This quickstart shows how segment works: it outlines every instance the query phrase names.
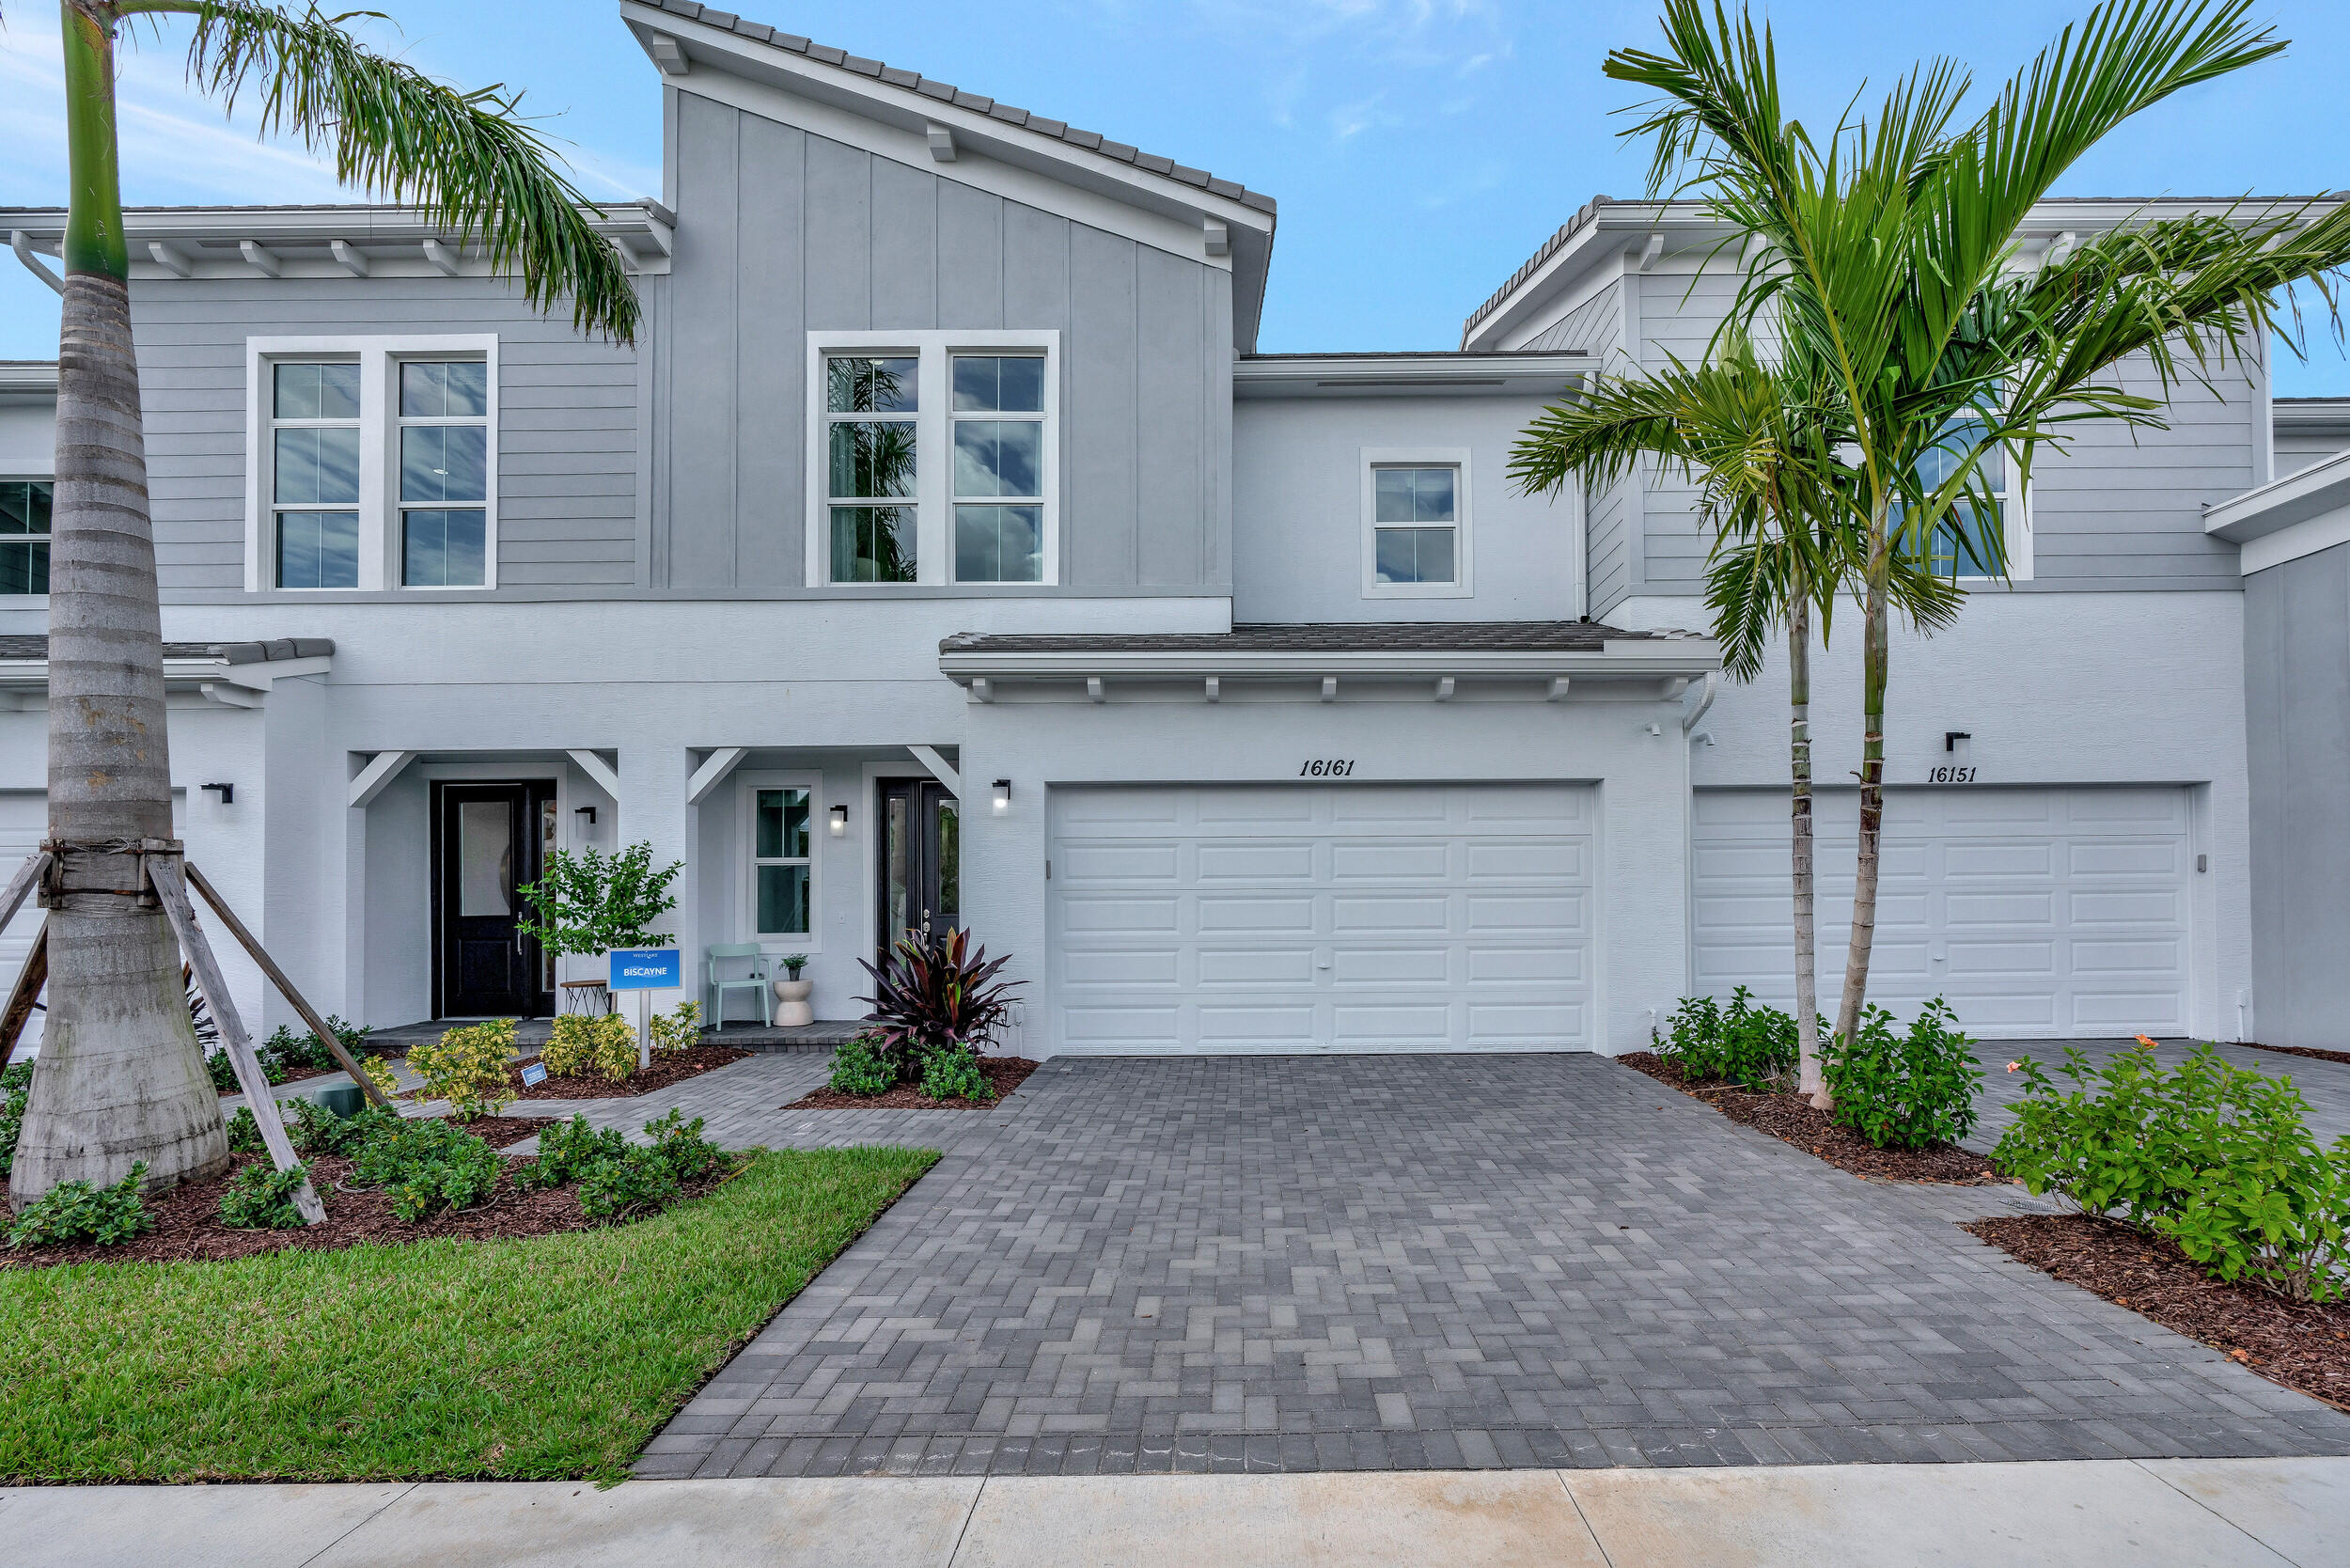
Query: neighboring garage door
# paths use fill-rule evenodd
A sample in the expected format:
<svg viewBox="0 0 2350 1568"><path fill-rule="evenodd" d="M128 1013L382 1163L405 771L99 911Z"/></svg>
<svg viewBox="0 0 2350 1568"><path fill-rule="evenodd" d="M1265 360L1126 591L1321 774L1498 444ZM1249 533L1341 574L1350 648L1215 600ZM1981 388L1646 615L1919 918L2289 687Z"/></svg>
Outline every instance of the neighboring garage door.
<svg viewBox="0 0 2350 1568"><path fill-rule="evenodd" d="M1591 1031L1593 809L1590 790L1574 786L1280 786L1083 788L1054 791L1050 888L1056 1044L1066 1051L1262 1052L1588 1047Z"/></svg>
<svg viewBox="0 0 2350 1568"><path fill-rule="evenodd" d="M0 883L15 873L25 857L36 852L46 834L46 801L44 792L29 791L0 791ZM0 933L0 1006L4 1006L44 917L34 899L29 899ZM20 1044L26 1047L39 1043L42 1015L36 1011Z"/></svg>
<svg viewBox="0 0 2350 1568"><path fill-rule="evenodd" d="M2188 1019L2190 832L2186 790L2154 788L1889 790L1869 998L1906 1021L1928 996L1946 996L1967 1029L1992 1037L2092 1036L2184 1032ZM1788 798L1782 791L1700 791L1694 807L1695 968L1698 989L1726 997L1740 983L1780 1007L1793 999ZM1858 795L1844 789L1819 797L1821 1008L1832 1016L1843 969L1853 894Z"/></svg>

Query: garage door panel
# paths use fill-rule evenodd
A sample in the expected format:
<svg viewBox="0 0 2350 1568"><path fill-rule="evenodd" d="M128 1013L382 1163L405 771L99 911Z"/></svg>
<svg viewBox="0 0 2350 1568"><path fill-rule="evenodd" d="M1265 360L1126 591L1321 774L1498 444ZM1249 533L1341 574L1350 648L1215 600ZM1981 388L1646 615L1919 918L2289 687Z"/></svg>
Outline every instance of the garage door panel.
<svg viewBox="0 0 2350 1568"><path fill-rule="evenodd" d="M1196 965L1198 982L1202 987L1308 987L1313 985L1315 970L1314 949L1308 947L1255 947L1236 949L1202 945L1196 951Z"/></svg>
<svg viewBox="0 0 2350 1568"><path fill-rule="evenodd" d="M2107 1034L2185 1026L2187 1010L2189 880L2193 877L2186 790L2140 788L1902 790L1888 794L1886 849L1870 998L1907 1020L1928 997L1943 995L1968 1030L1991 1035ZM1700 791L1693 815L1693 965L1697 983L1719 996L1742 982L1780 1007L1793 993L1785 796L1777 791ZM1824 997L1839 986L1850 917L1856 792L1845 790L1821 798L1818 855L1821 876L1818 950Z"/></svg>
<svg viewBox="0 0 2350 1568"><path fill-rule="evenodd" d="M1580 786L1383 786L1305 785L1056 790L1052 808L1057 877L1050 886L1057 1048L1075 1050L1282 1051L1573 1046L1588 1040L1590 983L1590 789ZM1075 870L1112 869L1136 880L1057 874L1064 859Z"/></svg>

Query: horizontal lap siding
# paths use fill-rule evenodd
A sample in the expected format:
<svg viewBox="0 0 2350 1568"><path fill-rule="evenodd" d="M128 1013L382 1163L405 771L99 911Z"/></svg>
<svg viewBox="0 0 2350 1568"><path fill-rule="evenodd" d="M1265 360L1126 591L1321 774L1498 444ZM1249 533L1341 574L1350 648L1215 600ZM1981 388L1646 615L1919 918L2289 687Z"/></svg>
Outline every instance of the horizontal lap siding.
<svg viewBox="0 0 2350 1568"><path fill-rule="evenodd" d="M246 515L246 339L253 337L496 334L499 340L499 582L502 588L624 587L634 580L638 406L635 353L575 335L563 309L552 320L538 316L509 285L487 279L259 279L141 281L133 297L159 572L164 594L243 588Z"/></svg>
<svg viewBox="0 0 2350 1568"><path fill-rule="evenodd" d="M1061 331L1061 584L1071 589L1215 586L1229 571L1230 288L1217 270L752 114L682 93L676 120L680 234L670 287L678 319L666 367L667 458L655 480L655 581L688 588L800 586L806 574L807 335L826 330L1052 329Z"/></svg>
<svg viewBox="0 0 2350 1568"><path fill-rule="evenodd" d="M2203 534L2201 509L2253 487L2259 401L2239 368L2212 373L2218 396L2193 382L2175 390L2165 429L2134 431L2110 420L2063 426L2064 445L2044 447L2035 457L2031 491L2033 572L2023 590L2232 589L2239 586L2236 549ZM1698 364L1735 291L1727 275L1710 275L1653 274L1640 277L1641 363L1649 369L1666 369L1671 357ZM1698 522L1695 489L1669 474L1648 487L1637 573L1645 592L1700 593L1710 541ZM2126 363L2119 380L2131 391L2159 397L2161 387L2142 361ZM1594 614L1606 602L1594 508Z"/></svg>

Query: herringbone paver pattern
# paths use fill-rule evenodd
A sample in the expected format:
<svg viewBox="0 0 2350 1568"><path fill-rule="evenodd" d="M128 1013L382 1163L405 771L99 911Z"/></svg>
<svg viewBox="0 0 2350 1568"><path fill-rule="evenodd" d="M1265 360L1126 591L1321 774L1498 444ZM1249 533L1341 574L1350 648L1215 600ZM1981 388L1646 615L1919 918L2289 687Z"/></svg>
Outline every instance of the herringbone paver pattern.
<svg viewBox="0 0 2350 1568"><path fill-rule="evenodd" d="M940 1124L948 1156L808 1288L675 1418L639 1460L639 1474L1037 1473L2350 1453L2350 1419L2125 1311L2016 1263L1956 1229L1956 1219L2039 1206L2013 1187L1915 1188L1858 1181L1595 1056L1052 1059L997 1113L773 1113L799 1090L761 1060L708 1076L687 1108L742 1138L755 1107L716 1105L767 1090L767 1143L843 1140L782 1125L803 1117L922 1118Z"/></svg>

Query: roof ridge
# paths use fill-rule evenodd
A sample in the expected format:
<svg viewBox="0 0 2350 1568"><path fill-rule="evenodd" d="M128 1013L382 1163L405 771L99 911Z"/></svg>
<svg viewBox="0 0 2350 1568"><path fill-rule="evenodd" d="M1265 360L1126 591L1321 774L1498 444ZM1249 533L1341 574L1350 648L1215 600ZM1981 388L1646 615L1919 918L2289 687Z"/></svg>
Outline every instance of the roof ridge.
<svg viewBox="0 0 2350 1568"><path fill-rule="evenodd" d="M1086 131L880 61L855 55L692 0L634 0L639 5L794 54L850 74L861 76L1014 126L1272 214L1277 211L1274 198L1232 181Z"/></svg>

